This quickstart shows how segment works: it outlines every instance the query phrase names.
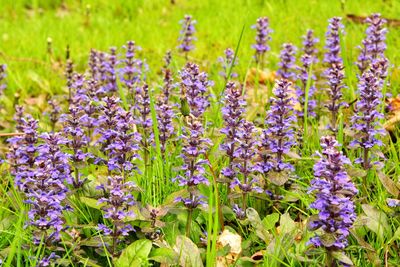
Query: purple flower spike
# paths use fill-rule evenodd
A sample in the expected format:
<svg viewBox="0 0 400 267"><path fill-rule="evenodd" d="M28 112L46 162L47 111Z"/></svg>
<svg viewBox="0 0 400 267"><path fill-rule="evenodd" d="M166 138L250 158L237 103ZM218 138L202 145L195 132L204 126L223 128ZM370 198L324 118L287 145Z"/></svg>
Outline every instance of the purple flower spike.
<svg viewBox="0 0 400 267"><path fill-rule="evenodd" d="M284 79L291 80L295 80L296 76L296 75L294 71L296 67L295 64L296 59L295 56L297 49L294 45L287 43L286 43L282 45L282 49L280 55L279 70L278 68L277 75Z"/></svg>
<svg viewBox="0 0 400 267"><path fill-rule="evenodd" d="M340 45L340 35L344 34L344 27L342 23L341 22L342 18L338 17L334 17L330 19L329 18L329 22L328 29L326 35L326 44L325 49L327 50L324 57L324 62L328 63L329 65L330 66L334 64L336 65L340 64L344 64L343 63L340 53L341 48Z"/></svg>
<svg viewBox="0 0 400 267"><path fill-rule="evenodd" d="M193 116L198 117L202 116L206 109L210 104L208 99L207 88L213 85L213 82L208 80L208 75L204 72L200 72L198 65L188 62L185 67L180 73L181 79L181 95L187 97L187 101L190 108L190 111Z"/></svg>
<svg viewBox="0 0 400 267"><path fill-rule="evenodd" d="M219 75L223 77L225 81L225 83L230 79L236 78L238 76L236 72L231 71L230 77L228 77L230 69L234 67L234 66L238 64L238 60L236 57L236 59L234 58L235 54L234 50L230 48L228 48L223 52L225 53L225 57L219 57L218 60L222 67L222 71L219 72Z"/></svg>
<svg viewBox="0 0 400 267"><path fill-rule="evenodd" d="M51 109L51 111L49 114L50 121L52 126L52 131L54 131L55 126L58 121L60 117L61 108L59 104L56 100L52 99L48 101L48 103Z"/></svg>
<svg viewBox="0 0 400 267"><path fill-rule="evenodd" d="M8 67L4 64L0 64L0 94L2 94L6 87L5 79L7 75L6 74L6 67Z"/></svg>
<svg viewBox="0 0 400 267"><path fill-rule="evenodd" d="M379 109L382 97L379 85L379 79L373 74L372 70L366 70L362 75L358 86L360 99L356 102L355 113L351 120L352 124L352 129L356 134L356 139L352 141L350 145L354 147L360 147L362 151L362 156L354 161L357 163L362 163L364 169L368 169L372 167L371 157L369 154L372 148L382 146L382 143L379 137L385 134L384 128L380 125L379 120L383 118L383 114L379 112Z"/></svg>
<svg viewBox="0 0 400 267"><path fill-rule="evenodd" d="M318 62L317 53L318 55L318 49L316 48L316 44L319 43L319 39L314 37L314 33L312 29L311 31L310 28L302 38L303 40L303 53L311 57L314 64Z"/></svg>
<svg viewBox="0 0 400 267"><path fill-rule="evenodd" d="M328 89L329 101L325 106L327 107L331 114L330 128L333 132L337 131L336 127L339 110L342 106L346 106L347 105L342 99L343 94L342 93L343 89L347 87L343 84L344 76L344 69L343 65L339 64L335 64L331 66L333 67L328 68L326 75L327 75L328 81L327 83L329 87Z"/></svg>
<svg viewBox="0 0 400 267"><path fill-rule="evenodd" d="M167 142L174 132L174 128L172 120L176 117L172 108L169 104L161 103L157 106L157 118L159 130L159 138L161 145L161 152L165 155Z"/></svg>
<svg viewBox="0 0 400 267"><path fill-rule="evenodd" d="M182 26L182 30L180 31L180 35L179 40L181 43L178 47L178 49L186 54L190 51L194 49L195 47L193 43L196 39L194 36L195 30L195 26L193 26L197 23L196 20L193 20L191 15L185 15L184 19L179 22Z"/></svg>
<svg viewBox="0 0 400 267"><path fill-rule="evenodd" d="M225 104L222 110L224 122L225 127L220 132L226 135L224 142L223 142L219 148L225 152L229 159L229 163L228 167L224 168L222 172L226 178L232 180L235 175L233 168L233 162L235 158L235 152L238 147L238 140L241 128L244 121L243 119L244 107L246 103L243 96L241 87L237 87L234 82L229 82L226 86L226 93Z"/></svg>
<svg viewBox="0 0 400 267"><path fill-rule="evenodd" d="M136 57L136 52L142 48L136 46L135 41L128 41L125 46L122 47L125 49L125 58L119 61L121 66L118 70L119 75L122 83L127 89L130 94L131 94L134 98L139 87L140 82L144 80L144 72L147 68L143 61L137 58Z"/></svg>
<svg viewBox="0 0 400 267"><path fill-rule="evenodd" d="M195 187L200 184L208 185L209 181L205 175L205 169L204 167L208 162L202 158L211 144L210 140L203 137L204 130L200 122L194 119L190 119L187 124L187 126L182 137L183 141L183 145L181 157L183 158L184 163L182 167L182 171L184 172L184 175L178 175L173 181L178 181L180 186L185 186L189 189L190 194L189 198L182 198L180 199L186 207L187 202L193 202L193 196L192 192Z"/></svg>
<svg viewBox="0 0 400 267"><path fill-rule="evenodd" d="M301 83L301 86L296 86L296 91L297 99L299 103L302 110L295 112L300 118L304 118L304 113L303 109L305 104L306 97L306 90L309 79L311 80L310 86L308 92L308 100L307 109L308 117L315 117L316 115L314 111L316 104L316 100L312 99L316 89L314 85L316 78L314 74L310 72L310 68L313 63L313 57L305 53L301 58L302 66L299 70L300 71L297 78Z"/></svg>
<svg viewBox="0 0 400 267"><path fill-rule="evenodd" d="M328 251L343 250L348 244L347 238L350 233L350 230L356 218L354 207L353 197L357 194L357 190L346 172L344 165L350 163L348 159L343 154L336 149L339 145L333 137L321 137L322 154L319 154L320 159L314 166L314 178L311 182L311 186L309 191L315 193L316 199L309 207L318 210L318 214L314 219L310 220L309 226L313 231L320 228L325 232L310 239L309 243L317 247L325 247Z"/></svg>
<svg viewBox="0 0 400 267"><path fill-rule="evenodd" d="M366 31L366 37L362 42L362 46L359 47L360 51L360 54L358 58L357 65L362 74L369 66L372 62L379 58L385 58L384 53L386 49L386 35L388 31L384 26L387 21L382 18L380 14L373 14L364 21L369 24L369 25Z"/></svg>
<svg viewBox="0 0 400 267"><path fill-rule="evenodd" d="M133 216L133 212L129 210L135 203L134 198L131 193L134 188L134 184L131 182L125 182L122 176L112 176L108 178L107 183L97 187L98 190L102 190L106 195L105 197L99 199L99 204L105 205L101 208L104 212L103 218L111 221L112 227L109 227L104 224L99 224L97 229L105 235L111 235L113 244L110 247L110 252L114 255L117 244L121 242L124 236L128 236L130 231L134 231L133 226L125 222L126 219Z"/></svg>
<svg viewBox="0 0 400 267"><path fill-rule="evenodd" d="M31 205L28 215L30 221L29 224L35 227L33 238L35 244L40 244L44 232L47 237L47 242L57 242L60 238L59 233L63 228L63 210L70 209L64 202L68 191L69 191L65 184L72 183L72 179L68 162L68 155L62 152L60 147L66 143L66 140L62 137L60 133L44 133L39 137L45 142L37 147L38 154L35 160L35 167L34 174L25 180L26 195L27 197L26 203Z"/></svg>
<svg viewBox="0 0 400 267"><path fill-rule="evenodd" d="M293 114L294 110L293 105L293 99L291 98L290 87L293 84L287 80L282 79L277 81L274 90L274 97L270 100L272 101L270 110L267 113L266 126L266 130L264 130L264 139L266 139L267 147L271 152L275 154L275 158L273 160L273 169L278 172L286 170L293 171L293 166L289 163L284 163L284 155L289 152L292 146L295 145L293 128L297 118Z"/></svg>
<svg viewBox="0 0 400 267"><path fill-rule="evenodd" d="M256 30L256 37L255 39L256 43L252 45L252 48L255 49L255 58L257 66L259 64L263 67L265 53L269 51L270 49L269 45L268 44L271 40L270 33L271 35L272 31L269 27L269 21L268 17L260 17L259 19L258 17L256 24L251 27Z"/></svg>

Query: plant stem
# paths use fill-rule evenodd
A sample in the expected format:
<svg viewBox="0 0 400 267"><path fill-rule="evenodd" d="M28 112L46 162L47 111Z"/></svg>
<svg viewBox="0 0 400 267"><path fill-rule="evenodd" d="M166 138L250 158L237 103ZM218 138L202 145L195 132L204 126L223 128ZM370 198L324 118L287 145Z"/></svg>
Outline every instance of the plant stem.
<svg viewBox="0 0 400 267"><path fill-rule="evenodd" d="M193 209L189 208L191 209L188 209L187 225L186 226L186 235L189 239L190 236L191 226L192 221Z"/></svg>

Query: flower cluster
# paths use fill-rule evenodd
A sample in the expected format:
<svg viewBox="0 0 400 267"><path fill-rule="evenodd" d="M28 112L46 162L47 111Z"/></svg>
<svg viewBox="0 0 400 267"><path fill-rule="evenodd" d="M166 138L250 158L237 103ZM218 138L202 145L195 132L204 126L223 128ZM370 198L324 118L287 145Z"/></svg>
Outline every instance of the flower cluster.
<svg viewBox="0 0 400 267"><path fill-rule="evenodd" d="M30 225L34 226L37 230L34 234L34 243L39 244L44 235L46 244L50 244L53 242L58 241L60 232L63 228L63 210L71 209L65 205L64 201L69 190L66 186L66 183L72 183L72 179L70 175L70 169L68 161L68 155L61 151L61 146L67 142L60 133L44 133L39 137L45 142L37 147L38 154L35 160L35 166L34 175L26 179L25 183L27 202L31 207L28 214L30 221Z"/></svg>
<svg viewBox="0 0 400 267"><path fill-rule="evenodd" d="M238 64L238 60L239 59L235 58L235 53L233 49L229 48L227 48L224 52L225 56L223 57L219 57L218 60L222 67L222 69L219 73L219 75L223 77L226 83L229 79L231 79L238 77L237 73L233 72L232 70L234 66Z"/></svg>
<svg viewBox="0 0 400 267"><path fill-rule="evenodd" d="M195 40L196 40L194 36L195 30L195 26L193 26L197 23L196 20L193 20L191 15L185 15L183 20L179 21L182 26L182 30L180 31L180 35L179 40L181 43L178 47L181 52L187 53L195 48L193 42Z"/></svg>
<svg viewBox="0 0 400 267"><path fill-rule="evenodd" d="M180 73L181 81L181 95L186 97L188 104L190 108L190 112L193 116L198 117L202 116L206 109L210 104L208 98L207 92L207 88L214 84L208 80L208 75L204 72L200 72L198 65L188 62L185 67Z"/></svg>
<svg viewBox="0 0 400 267"><path fill-rule="evenodd" d="M17 130L23 134L8 139L10 146L10 150L8 154L7 153L7 158L11 166L11 174L15 176L14 182L16 186L20 191L25 192L27 191L26 182L33 178L34 174L36 155L37 157L37 149L38 135L37 131L38 125L38 121L33 119L31 116L22 117L24 115L20 113L24 110L19 108L16 115L20 116L17 121Z"/></svg>
<svg viewBox="0 0 400 267"><path fill-rule="evenodd" d="M276 82L274 90L274 96L271 100L271 108L267 113L266 126L266 130L264 130L264 138L270 151L275 154L275 158L273 160L273 169L276 171L293 170L293 166L289 163L284 163L284 155L289 152L292 146L295 145L294 138L294 131L293 129L296 118L293 114L294 110L293 103L290 92L292 83L285 79L281 79Z"/></svg>
<svg viewBox="0 0 400 267"><path fill-rule="evenodd" d="M329 97L329 102L325 105L330 112L331 118L331 122L329 126L332 131L336 132L337 130L336 128L339 111L341 107L347 105L342 99L343 94L342 91L345 87L343 83L344 77L344 68L342 64L336 64L329 68L328 69L326 75L328 80L327 83L329 87L327 89Z"/></svg>
<svg viewBox="0 0 400 267"><path fill-rule="evenodd" d="M59 104L56 100L52 99L51 98L48 102L51 112L50 110L49 116L50 122L52 126L52 131L54 131L56 123L57 123L60 117L61 108Z"/></svg>
<svg viewBox="0 0 400 267"><path fill-rule="evenodd" d="M163 80L164 84L162 88L162 92L163 96L162 95L163 101L162 99L163 104L168 104L168 102L170 98L172 89L174 89L175 85L173 83L173 77L171 69L169 67L172 57L171 58L171 53L172 52L168 51L164 59L165 60L165 64L163 70L164 78Z"/></svg>
<svg viewBox="0 0 400 267"><path fill-rule="evenodd" d="M364 169L368 169L371 168L371 162L369 154L372 148L381 146L382 143L378 136L384 135L385 131L378 121L383 118L383 114L379 113L379 108L382 97L379 85L379 78L374 76L371 70L366 70L361 76L358 87L359 91L359 101L357 101L354 114L351 120L352 124L352 128L356 134L356 139L351 142L351 146L356 147L361 147L363 152L363 156L355 160L356 163L362 163Z"/></svg>
<svg viewBox="0 0 400 267"><path fill-rule="evenodd" d="M226 87L226 95L224 104L225 104L222 110L224 122L225 127L220 131L226 136L223 143L221 144L220 149L224 151L229 159L229 165L222 170L222 174L227 178L231 180L234 178L235 174L233 167L233 162L236 155L235 151L237 150L238 140L241 128L244 121L243 117L245 102L242 91L242 87L237 87L235 83L229 81Z"/></svg>
<svg viewBox="0 0 400 267"><path fill-rule="evenodd" d="M129 93L134 97L141 81L143 80L143 74L146 69L144 62L136 57L136 53L141 47L136 46L134 41L128 41L125 46L122 47L125 49L125 58L121 59L119 63L121 66L118 71L122 84L127 88Z"/></svg>
<svg viewBox="0 0 400 267"><path fill-rule="evenodd" d="M195 208L202 203L201 196L197 195L193 192L196 186L200 184L208 185L209 182L205 175L205 170L204 166L208 162L201 157L206 153L207 149L211 143L210 140L203 137L204 130L200 122L194 119L190 119L188 122L183 137L183 145L181 157L183 158L184 163L182 167L183 175L178 175L174 180L178 181L180 186L186 186L188 189L190 194L189 198L180 197L175 200L181 202L189 209Z"/></svg>
<svg viewBox="0 0 400 267"><path fill-rule="evenodd" d="M338 142L332 137L321 137L321 145L323 149L322 154L319 154L320 159L314 166L314 178L311 182L310 192L314 192L316 196L316 200L309 207L320 211L315 219L311 220L309 225L311 229L315 230L320 228L324 231L324 235L312 237L309 242L315 246L320 247L324 247L328 250L343 250L347 245L347 238L350 233L349 231L356 218L355 208L352 199L358 192L345 170L344 164L350 164L350 162L342 153L337 150Z"/></svg>
<svg viewBox="0 0 400 267"><path fill-rule="evenodd" d="M106 183L99 186L95 189L102 190L105 196L99 199L99 204L103 205L102 209L104 212L104 218L111 220L112 227L110 227L105 224L98 224L98 229L105 235L112 236L112 242L110 252L113 256L117 253L116 249L118 244L124 236L128 236L130 232L134 230L131 224L125 222L126 218L133 216L133 212L128 209L135 204L134 199L131 193L135 183L124 181L123 177L119 176L109 176Z"/></svg>
<svg viewBox="0 0 400 267"><path fill-rule="evenodd" d="M4 82L6 77L6 67L8 67L4 64L0 64L0 94L2 94L6 87L6 83Z"/></svg>
<svg viewBox="0 0 400 267"><path fill-rule="evenodd" d="M296 91L297 99L300 105L301 109L300 111L296 110L296 114L301 118L305 117L304 116L304 111L303 109L305 104L306 98L306 93L307 86L310 79L310 85L308 89L308 93L307 114L308 117L316 117L314 110L316 106L316 100L312 98L316 89L314 84L316 79L315 75L312 73L310 73L310 69L313 62L313 57L308 54L304 54L301 58L302 66L299 70L299 75L298 73L297 79L301 82L301 86L296 86Z"/></svg>
<svg viewBox="0 0 400 267"><path fill-rule="evenodd" d="M324 62L328 63L330 67L331 66L334 65L343 64L343 61L340 55L340 49L341 51L340 42L340 35L345 33L344 32L344 27L342 23L341 22L341 18L339 17L334 17L330 19L329 18L329 22L328 29L326 35L326 44L325 49L327 50L324 56Z"/></svg>
<svg viewBox="0 0 400 267"><path fill-rule="evenodd" d="M257 42L251 46L255 49L255 56L256 64L263 64L264 58L265 53L269 51L270 49L268 43L271 39L270 35L272 31L269 27L269 21L268 17L260 17L259 19L258 17L256 24L251 27L256 30L256 36L255 41Z"/></svg>
<svg viewBox="0 0 400 267"><path fill-rule="evenodd" d="M303 42L303 53L312 57L312 63L316 63L318 62L317 53L318 55L318 50L316 47L316 45L319 41L319 39L315 37L314 38L314 34L313 30L309 29L303 37L302 36Z"/></svg>
<svg viewBox="0 0 400 267"><path fill-rule="evenodd" d="M373 61L379 58L385 58L384 53L386 49L386 39L387 29L383 26L386 24L386 20L380 17L382 16L376 13L367 18L365 22L369 24L369 25L366 31L366 37L362 42L362 46L359 47L360 51L360 54L358 58L357 65L361 73L365 71Z"/></svg>
<svg viewBox="0 0 400 267"><path fill-rule="evenodd" d="M262 189L254 184L258 181L255 178L251 177L252 173L256 170L256 166L251 163L253 159L256 154L255 148L257 144L254 137L256 130L252 122L244 121L240 130L238 134L238 147L234 153L236 161L233 165L235 172L235 177L230 186L232 188L238 186L243 196L242 210L246 210L246 200L247 195L251 192L256 192L261 193ZM241 179L237 178L241 176Z"/></svg>
<svg viewBox="0 0 400 267"><path fill-rule="evenodd" d="M292 80L296 78L296 75L294 71L296 67L295 68L295 63L296 59L295 56L297 48L293 45L289 43L286 43L282 45L282 49L280 55L280 62L278 63L279 67L278 72L277 70L277 75L283 79Z"/></svg>
<svg viewBox="0 0 400 267"><path fill-rule="evenodd" d="M172 120L176 117L173 110L171 106L167 103L162 103L162 102L157 105L157 119L159 130L159 138L161 147L161 151L164 155L166 151L166 146L167 142L174 132L174 128Z"/></svg>

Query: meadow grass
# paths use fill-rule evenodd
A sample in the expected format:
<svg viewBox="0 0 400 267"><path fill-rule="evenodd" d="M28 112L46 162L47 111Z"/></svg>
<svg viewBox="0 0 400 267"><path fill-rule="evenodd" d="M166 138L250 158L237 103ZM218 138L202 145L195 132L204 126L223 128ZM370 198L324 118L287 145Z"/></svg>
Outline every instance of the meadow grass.
<svg viewBox="0 0 400 267"><path fill-rule="evenodd" d="M165 0L107 1L16 1L0 0L0 62L8 65L8 87L2 99L2 132L11 132L13 109L16 102L28 105L27 110L39 119L46 106L46 97L67 93L64 75L67 47L77 71L85 71L91 47L105 52L112 46L121 47L128 40L133 40L141 47L140 56L146 59L149 66L148 81L158 90L161 83L160 70L163 64L162 59L167 50L176 51L180 26L178 22L186 14L191 14L197 21L196 48L188 58L202 67L215 82L212 93L218 97L224 89L225 83L218 75L219 67L217 59L227 47L234 48L240 64L234 67L241 81L245 81L248 69L254 66L252 45L255 33L250 28L259 16L268 16L272 30L271 50L267 55L267 69L276 70L282 43L290 42L301 48L301 37L310 27L320 39L318 46L321 56L328 19L334 16L346 17L347 13L365 16L377 11L387 18L399 18L400 1L315 1L311 0L273 1L262 0L200 1L177 1L174 5ZM34 265L35 259L28 260L31 252L23 248L30 236L23 231L27 206L23 204L20 194L8 186L13 183L10 175L6 175L0 186L0 250L0 256L6 258L5 266L23 266L23 262ZM356 266L368 266L386 263L392 266L400 265L400 258L398 254L400 232L396 234L400 223L398 214L385 219L375 218L378 227L377 234L358 227L357 232L369 245L362 244L352 237L348 251ZM154 159L151 168L140 166L146 172L133 178L145 191L140 196L142 202L157 205L171 201L179 188L165 176L172 179L177 173L179 149L175 149L175 154L164 160L160 151L158 126L154 122L153 130L156 146L150 148L150 158ZM345 99L350 102L356 98L357 82L355 62L358 55L356 47L364 37L366 26L344 19L346 33L343 37L342 53L346 72L346 84L348 88L344 93ZM296 160L296 183L303 188L307 188L313 176L314 152L320 149L321 124L314 120L304 120L304 145L299 152L302 156ZM206 252L207 266L213 266L215 262L217 234L220 229L218 222L218 202L226 197L225 189L218 191L218 186L210 176L211 187L201 189L209 198L209 210L201 219L206 221L208 235ZM223 121L220 113L221 103L214 100L205 118L205 124L212 122L207 131L214 144L208 155L210 164L218 172L227 163L219 157L219 144L224 140L218 131ZM369 203L385 213L392 214L385 202L389 195L374 171L366 175L368 189L357 201L357 214L363 213L361 204ZM389 27L387 42L388 48L386 54L393 66L390 87L384 89L393 95L398 94L400 53L397 45L400 40L399 28ZM264 266L310 266L317 265L322 256L309 263L302 263L284 250L286 241L276 239L275 251L265 257ZM89 236L100 236L92 222L97 220L98 214L77 197L72 200L75 215L79 220L79 226ZM399 144L387 138L388 149L383 152L387 159L384 172L395 178L400 175ZM284 194L299 197L299 203L284 202L288 206L287 211L297 211L307 216L312 199L309 195L283 190ZM338 138L351 161L357 156L355 152L344 148L348 143L343 116L348 116L345 110L340 120ZM174 52L173 68L176 73L184 65L185 58ZM151 116L156 122L155 95L151 93ZM180 229L166 228L164 232L171 231L168 241L173 242ZM202 230L194 226L192 237L198 240ZM252 200L252 204L263 210L263 201ZM384 220L389 225L380 236L380 226ZM297 251L304 251L304 243L294 245ZM186 217L179 213L176 219L184 224ZM252 234L244 228L243 233L244 240ZM359 185L363 182L354 174L355 183ZM65 256L66 262L70 261L70 250ZM263 246L254 241L255 249ZM318 90L322 90L324 84L317 84ZM110 255L106 255L107 261L111 266ZM47 124L42 123L41 127L46 130ZM261 94L260 99L269 97ZM178 148L182 145L178 143L174 145ZM94 171L87 169L88 175ZM91 266L87 262L81 266ZM275 238L280 235L274 232Z"/></svg>

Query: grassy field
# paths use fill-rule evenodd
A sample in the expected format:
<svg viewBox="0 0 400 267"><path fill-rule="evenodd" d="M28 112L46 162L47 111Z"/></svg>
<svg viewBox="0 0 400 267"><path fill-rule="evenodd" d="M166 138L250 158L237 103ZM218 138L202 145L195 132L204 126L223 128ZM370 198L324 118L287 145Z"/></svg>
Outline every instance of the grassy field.
<svg viewBox="0 0 400 267"><path fill-rule="evenodd" d="M246 85L245 90L253 97L248 102L248 119L255 121L257 127L262 127L268 96L257 83L249 85L245 75L255 66L253 45L255 33L251 27L260 16L268 16L273 31L270 51L266 55L266 74L278 70L279 54L282 44L289 42L301 49L303 36L307 29L313 29L320 40L318 58L323 57L328 18L342 16L346 34L342 38L342 54L346 73L344 99L351 103L357 96L357 68L354 63L359 53L357 47L365 36L366 25L346 18L350 14L366 17L377 12L387 19L400 19L400 0L374 1L258 0L202 1L176 0L174 5L168 0L100 1L44 1L0 0L0 64L7 64L7 88L1 98L0 132L5 133L15 132L14 109L15 104L24 105L28 114L39 120L39 132L50 131L49 120L42 115L50 111L46 101L53 97L63 103L63 111L67 112L65 67L68 53L77 73L87 70L90 49L108 51L110 47L117 47L119 56L125 52L121 47L130 39L142 48L137 55L148 63L147 81L151 89L150 118L156 119L155 95L159 93L163 80L162 71L164 54L172 50L172 69L176 83L187 59L177 50L181 18L190 13L196 21L195 49L189 53L188 61L198 64L215 84L212 90L213 95L220 95L226 83L218 74L220 66L217 60L228 47L236 49L239 64L233 68L238 74L237 81ZM1 165L3 177L0 187L0 258L6 266L34 266L38 259L52 251L61 256L55 266L157 266L163 263L191 266L215 266L217 255L223 258L231 252L217 241L221 228L219 215L224 213L227 228L234 229L241 237L241 253L235 264L220 266L322 266L326 256L319 250L309 249L306 243L313 233L306 229L305 222L314 212L308 208L314 198L306 192L312 178L316 151L321 149L319 139L326 133L327 112L321 109L317 119L306 120L307 129L304 135L304 123L298 125L303 145L292 150L298 154L289 159L297 168L291 179L295 187L278 189L285 198L281 206L263 197L249 199L251 210L245 223L238 222L231 211L225 186L217 184L216 178L228 161L218 149L224 138L219 131L223 124L220 99L211 98L211 106L204 117L205 135L214 142L207 154L207 177L212 185L199 189L208 199L208 207L196 213L190 238L184 239L185 225L188 215L185 211L173 210L162 219L166 224L159 229L164 237L152 243L143 229L148 228L149 222L138 208L133 210L139 216L131 223L137 231L129 236L127 244L120 244L122 255L111 255L105 246L109 241L96 230L97 223L104 222L97 200L95 185L104 181L107 171L88 163L81 171L92 183L83 191L69 195L68 200L75 211L65 213L65 223L69 225L61 246L47 246L42 239L38 249L31 242L32 234L25 225L29 205L24 203L24 194L12 186L14 182L7 163ZM384 146L380 151L386 158L382 170L363 170L359 167L349 167L347 171L360 192L355 201L358 218L350 236L346 254L356 266L400 266L400 224L399 209L387 207L387 198L399 197L399 143L387 136L383 138ZM168 145L170 156L164 159L158 146L159 131L153 127L154 144L139 153L146 162L138 162L140 171L129 177L142 189L133 195L141 204L170 205L182 191L171 179L180 173L182 140L178 139ZM385 88L386 92L396 97L400 83L400 51L397 45L400 41L400 25L388 25L386 56L391 63L389 79L391 85ZM337 138L345 155L353 162L358 153L347 147L353 136L349 129L352 109L344 109ZM181 115L175 120L177 137L188 124ZM317 91L321 101L327 99L323 93L326 86L323 77L317 81ZM321 62L314 66L319 78L324 67ZM2 159L7 151L6 138L2 138ZM77 240L70 236L71 228L79 232ZM179 103L178 89L172 99ZM272 89L272 82L266 86L269 95Z"/></svg>

